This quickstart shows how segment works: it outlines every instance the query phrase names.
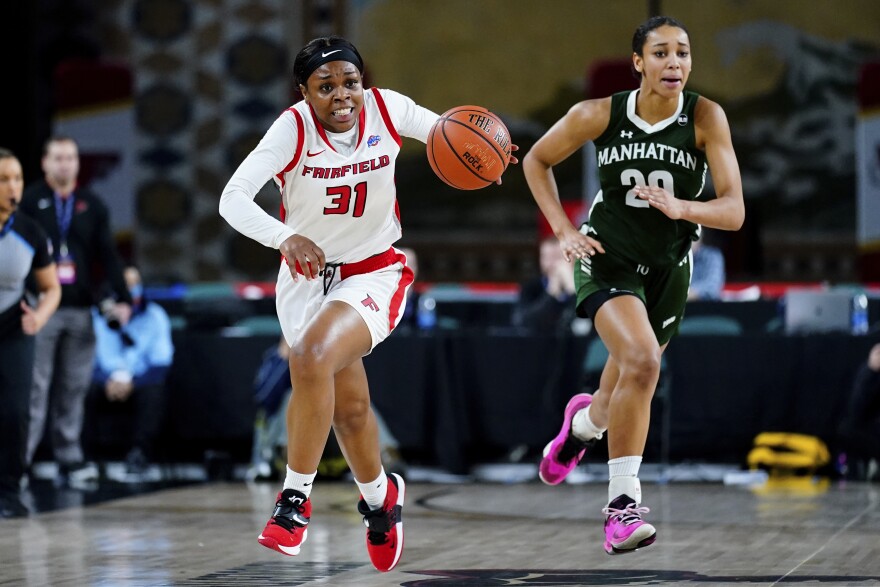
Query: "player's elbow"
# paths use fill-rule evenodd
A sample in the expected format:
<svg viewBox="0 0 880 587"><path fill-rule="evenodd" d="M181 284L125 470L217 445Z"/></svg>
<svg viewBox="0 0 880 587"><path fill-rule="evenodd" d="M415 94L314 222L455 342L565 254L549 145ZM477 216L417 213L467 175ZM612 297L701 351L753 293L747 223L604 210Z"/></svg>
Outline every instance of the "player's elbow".
<svg viewBox="0 0 880 587"><path fill-rule="evenodd" d="M739 201L733 212L730 219L731 225L729 230L733 231L737 231L741 229L744 223L745 217L745 211L743 201Z"/></svg>
<svg viewBox="0 0 880 587"><path fill-rule="evenodd" d="M551 168L551 165L544 160L536 153L535 149L531 149L525 156L522 161L523 171L526 176L539 174L545 172Z"/></svg>
<svg viewBox="0 0 880 587"><path fill-rule="evenodd" d="M738 231L743 225L745 218L745 212L744 203L741 196L738 198L725 198L727 205L724 210L724 214L718 227L723 230L734 231Z"/></svg>
<svg viewBox="0 0 880 587"><path fill-rule="evenodd" d="M235 196L234 192L227 187L221 195L219 202L218 210L221 217L228 221L230 220L234 206Z"/></svg>

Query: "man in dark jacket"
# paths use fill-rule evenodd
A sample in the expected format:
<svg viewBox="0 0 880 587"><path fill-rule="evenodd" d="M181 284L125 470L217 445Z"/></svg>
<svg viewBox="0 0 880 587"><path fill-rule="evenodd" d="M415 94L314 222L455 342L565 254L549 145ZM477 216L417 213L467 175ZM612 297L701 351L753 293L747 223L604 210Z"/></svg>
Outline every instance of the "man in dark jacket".
<svg viewBox="0 0 880 587"><path fill-rule="evenodd" d="M568 330L575 316L575 289L573 265L565 260L556 237L548 237L541 241L539 251L539 263L541 275L521 284L519 297L512 311L512 322L514 326L524 327L536 332L556 332Z"/></svg>
<svg viewBox="0 0 880 587"><path fill-rule="evenodd" d="M97 467L85 463L80 441L85 397L91 381L95 349L95 339L90 308L95 303L99 284L95 282L95 275L104 274L117 298L101 307L119 323L126 323L131 313L131 299L123 277L122 266L111 233L107 208L93 193L77 184L79 165L78 149L74 140L67 137L52 137L45 143L42 164L45 179L25 190L21 209L41 225L52 241L58 277L62 287L61 306L37 336L30 413L31 417L26 462L31 463L42 438L52 395L51 439L62 482L75 484L97 480Z"/></svg>

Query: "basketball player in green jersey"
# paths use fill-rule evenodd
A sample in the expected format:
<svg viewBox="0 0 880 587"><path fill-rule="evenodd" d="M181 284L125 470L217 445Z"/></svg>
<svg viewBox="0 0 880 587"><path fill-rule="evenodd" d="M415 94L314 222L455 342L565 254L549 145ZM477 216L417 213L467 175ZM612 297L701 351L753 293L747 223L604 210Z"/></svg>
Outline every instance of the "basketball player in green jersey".
<svg viewBox="0 0 880 587"><path fill-rule="evenodd" d="M610 478L605 518L605 550L610 554L627 553L655 542L656 529L641 518L650 510L641 506L641 489L638 476L649 425L651 400L658 380L662 354L683 318L691 272L690 244L697 236L700 225L725 230L739 230L745 217L740 175L725 114L719 105L684 88L692 66L689 34L683 25L670 17L653 17L637 29L633 38L632 68L641 81L639 89L577 104L538 141L524 160L524 171L533 196L559 240L565 257L576 259L577 312L590 318L610 353L596 394L578 394L568 402L559 434L546 447L539 471L542 481L555 486L575 467L590 444L607 430ZM592 204L589 221L577 231L561 207L552 168L590 141L596 146L601 190ZM711 170L717 197L708 200L702 193L708 166Z"/></svg>

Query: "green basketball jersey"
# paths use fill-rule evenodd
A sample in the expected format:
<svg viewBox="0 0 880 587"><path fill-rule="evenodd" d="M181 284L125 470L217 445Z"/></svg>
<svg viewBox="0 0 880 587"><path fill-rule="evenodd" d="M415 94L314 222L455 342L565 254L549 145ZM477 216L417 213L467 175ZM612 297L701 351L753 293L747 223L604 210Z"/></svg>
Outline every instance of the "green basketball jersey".
<svg viewBox="0 0 880 587"><path fill-rule="evenodd" d="M701 195L708 167L704 153L696 148L694 111L699 95L685 90L680 96L679 107L673 116L651 126L635 114L637 91L613 94L609 126L595 141L601 190L595 199L590 212L590 234L609 248L639 264L658 267L678 263L687 252L691 240L696 237L697 225L688 221L670 219L633 193L632 187L650 185L663 187L680 199L693 200Z"/></svg>

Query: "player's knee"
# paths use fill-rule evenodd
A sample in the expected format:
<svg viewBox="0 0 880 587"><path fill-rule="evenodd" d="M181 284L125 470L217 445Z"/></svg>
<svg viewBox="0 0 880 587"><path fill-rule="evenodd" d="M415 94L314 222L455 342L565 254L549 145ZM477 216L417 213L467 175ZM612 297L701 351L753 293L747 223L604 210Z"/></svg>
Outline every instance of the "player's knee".
<svg viewBox="0 0 880 587"><path fill-rule="evenodd" d="M332 376L332 368L329 355L324 345L312 343L301 339L294 344L290 350L289 361L291 373L294 379L307 380L319 379Z"/></svg>
<svg viewBox="0 0 880 587"><path fill-rule="evenodd" d="M333 420L333 426L336 431L342 434L354 433L360 431L368 423L369 415L370 403L368 399L350 399L343 404L338 402L336 403Z"/></svg>
<svg viewBox="0 0 880 587"><path fill-rule="evenodd" d="M661 354L659 348L635 348L630 350L620 363L621 371L621 377L625 377L631 380L634 387L652 393L659 378L661 363Z"/></svg>

